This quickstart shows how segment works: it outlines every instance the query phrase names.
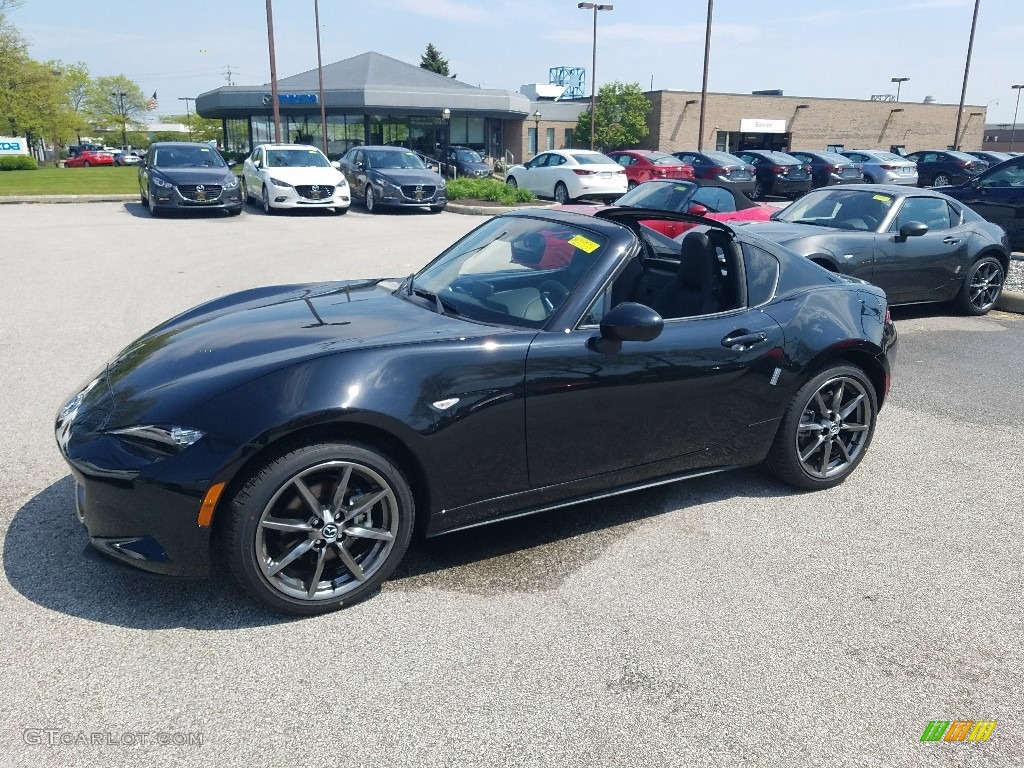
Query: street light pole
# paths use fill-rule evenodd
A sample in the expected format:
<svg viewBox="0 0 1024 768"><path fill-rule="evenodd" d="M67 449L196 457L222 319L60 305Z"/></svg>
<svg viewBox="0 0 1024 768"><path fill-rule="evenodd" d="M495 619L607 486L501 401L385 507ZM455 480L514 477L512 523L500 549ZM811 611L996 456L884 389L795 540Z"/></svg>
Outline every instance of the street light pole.
<svg viewBox="0 0 1024 768"><path fill-rule="evenodd" d="M325 157L328 152L328 136L326 120L326 110L324 100L323 67L322 66L320 26L319 19L318 0L314 0L314 4L318 67L319 91L318 99L320 104L321 125L322 135L322 147Z"/></svg>
<svg viewBox="0 0 1024 768"><path fill-rule="evenodd" d="M281 125L276 66L276 59L273 28L272 5L272 0L266 0L266 7L271 85L271 92L274 126L274 137L275 143L281 143Z"/></svg>
<svg viewBox="0 0 1024 768"><path fill-rule="evenodd" d="M975 0L972 23L965 65L965 70L961 95L958 109L956 125L954 135L953 150L959 150L959 140L962 115L965 101L968 82L968 78L976 27L980 3L980 0Z"/></svg>
<svg viewBox="0 0 1024 768"><path fill-rule="evenodd" d="M533 117L535 124L535 155L540 154L541 151L540 144L539 123L542 115L539 110L534 112Z"/></svg>
<svg viewBox="0 0 1024 768"><path fill-rule="evenodd" d="M186 101L186 113L187 121L186 123L190 142L193 138L193 134L190 119L191 121L191 115L189 106L189 102L196 100L192 97L178 97L178 100Z"/></svg>
<svg viewBox="0 0 1024 768"><path fill-rule="evenodd" d="M1011 127L1011 135L1009 149L1008 151L1013 151L1013 145L1015 137L1015 129L1020 98L1020 93L1023 88L1024 90L1024 84L1018 84L1010 86L1017 91L1016 103L1015 107L1013 123Z"/></svg>
<svg viewBox="0 0 1024 768"><path fill-rule="evenodd" d="M609 11L613 10L613 5L589 2L578 2L578 9L593 10L593 33L592 54L590 111L591 115L590 138L590 149L594 151L595 145L596 103L596 49L597 15L598 11Z"/></svg>
<svg viewBox="0 0 1024 768"><path fill-rule="evenodd" d="M708 0L703 72L697 147L698 151L703 151L704 132L706 107L708 74L712 24L713 4L713 0Z"/></svg>
<svg viewBox="0 0 1024 768"><path fill-rule="evenodd" d="M897 102L899 101L900 89L902 82L906 82L911 78L907 77L892 77L891 82L897 83L897 92L895 100Z"/></svg>

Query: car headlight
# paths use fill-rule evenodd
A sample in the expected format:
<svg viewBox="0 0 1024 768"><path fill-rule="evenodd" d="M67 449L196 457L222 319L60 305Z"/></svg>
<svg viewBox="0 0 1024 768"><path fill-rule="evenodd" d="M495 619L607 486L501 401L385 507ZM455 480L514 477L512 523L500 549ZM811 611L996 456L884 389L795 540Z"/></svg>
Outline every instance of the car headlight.
<svg viewBox="0 0 1024 768"><path fill-rule="evenodd" d="M171 188L175 185L159 177L155 176L151 176L151 181L158 187L167 188Z"/></svg>
<svg viewBox="0 0 1024 768"><path fill-rule="evenodd" d="M154 425L141 425L107 431L107 434L113 435L126 442L155 454L159 458L173 455L196 443L205 436L205 432L196 429L178 426Z"/></svg>
<svg viewBox="0 0 1024 768"><path fill-rule="evenodd" d="M288 188L292 188L293 185L289 184L286 182L280 180L273 177L269 177L269 181L274 185L279 187Z"/></svg>
<svg viewBox="0 0 1024 768"><path fill-rule="evenodd" d="M239 180L237 176L232 175L231 179L224 185L224 189L228 190L237 188L239 185Z"/></svg>

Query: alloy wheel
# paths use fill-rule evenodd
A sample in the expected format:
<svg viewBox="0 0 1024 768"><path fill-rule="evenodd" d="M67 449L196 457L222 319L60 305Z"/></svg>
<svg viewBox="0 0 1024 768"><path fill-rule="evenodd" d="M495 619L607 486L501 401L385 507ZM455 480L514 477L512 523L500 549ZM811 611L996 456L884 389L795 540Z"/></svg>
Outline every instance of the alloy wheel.
<svg viewBox="0 0 1024 768"><path fill-rule="evenodd" d="M987 312L995 305L1001 294L1003 283L1003 271L1001 265L993 259L982 261L969 277L968 297L973 310L980 314Z"/></svg>
<svg viewBox="0 0 1024 768"><path fill-rule="evenodd" d="M795 436L797 453L803 471L812 478L825 480L846 474L858 460L869 441L873 416L872 401L863 383L850 376L838 375L825 381L808 401L801 415Z"/></svg>
<svg viewBox="0 0 1024 768"><path fill-rule="evenodd" d="M288 479L272 497L259 518L254 542L256 561L266 581L277 591L288 597L306 601L338 600L353 592L369 580L383 567L395 545L400 521L399 506L395 490L382 475L364 464L343 460L331 460L307 468Z"/></svg>

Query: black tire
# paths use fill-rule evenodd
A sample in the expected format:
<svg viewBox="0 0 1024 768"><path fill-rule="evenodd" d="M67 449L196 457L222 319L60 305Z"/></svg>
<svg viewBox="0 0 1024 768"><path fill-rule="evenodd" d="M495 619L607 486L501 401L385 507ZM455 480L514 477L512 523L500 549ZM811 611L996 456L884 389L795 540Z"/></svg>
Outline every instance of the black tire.
<svg viewBox="0 0 1024 768"><path fill-rule="evenodd" d="M952 182L948 174L940 172L933 178L932 183L933 187L949 186Z"/></svg>
<svg viewBox="0 0 1024 768"><path fill-rule="evenodd" d="M156 218L160 217L164 212L157 205L153 195L148 195L148 209L151 217Z"/></svg>
<svg viewBox="0 0 1024 768"><path fill-rule="evenodd" d="M364 192L364 203L368 212L372 214L376 214L380 212L380 207L376 202L374 193L371 185L366 185Z"/></svg>
<svg viewBox="0 0 1024 768"><path fill-rule="evenodd" d="M878 409L875 389L862 369L848 364L835 364L821 371L804 384L796 394L782 421L766 460L767 467L778 479L803 490L820 490L830 488L842 482L854 471L866 452L872 438Z"/></svg>
<svg viewBox="0 0 1024 768"><path fill-rule="evenodd" d="M433 215L441 212L445 209L446 205L442 204L443 205L438 205L430 206L430 211Z"/></svg>
<svg viewBox="0 0 1024 768"><path fill-rule="evenodd" d="M634 189L638 186L637 182L633 180L631 180L627 182L627 191L630 191Z"/></svg>
<svg viewBox="0 0 1024 768"><path fill-rule="evenodd" d="M569 195L566 185L560 181L555 184L553 198L557 204L568 204L573 201Z"/></svg>
<svg viewBox="0 0 1024 768"><path fill-rule="evenodd" d="M269 196L269 192L266 185L262 185L261 200L263 210L266 215L275 215L275 210L271 204Z"/></svg>
<svg viewBox="0 0 1024 768"><path fill-rule="evenodd" d="M345 215L349 210L348 205L344 207L335 207L333 210L334 214L337 216Z"/></svg>
<svg viewBox="0 0 1024 768"><path fill-rule="evenodd" d="M328 442L293 447L259 468L247 480L231 502L223 543L232 573L245 590L271 608L295 615L310 616L337 610L371 595L392 574L408 548L414 524L414 501L405 475L386 457L365 444Z"/></svg>
<svg viewBox="0 0 1024 768"><path fill-rule="evenodd" d="M227 214L232 217L241 215L242 209L242 205L236 208L227 209Z"/></svg>
<svg viewBox="0 0 1024 768"><path fill-rule="evenodd" d="M868 174L864 174L863 181L863 183L868 184L874 184L875 182L874 178Z"/></svg>
<svg viewBox="0 0 1024 768"><path fill-rule="evenodd" d="M91 167L91 163L90 162L86 160L87 161L83 161L83 167Z"/></svg>
<svg viewBox="0 0 1024 768"><path fill-rule="evenodd" d="M144 205L148 205L148 200L146 195L141 186L139 192L140 198L140 202Z"/></svg>
<svg viewBox="0 0 1024 768"><path fill-rule="evenodd" d="M999 300L1003 287L1005 276L1002 264L995 257L983 257L974 263L968 271L956 299L957 306L965 314L975 316L983 315L990 311Z"/></svg>
<svg viewBox="0 0 1024 768"><path fill-rule="evenodd" d="M517 189L518 185L517 181L514 176L509 176L506 180L506 184L513 189Z"/></svg>
<svg viewBox="0 0 1024 768"><path fill-rule="evenodd" d="M752 200L763 200L763 199L767 193L764 183L760 180L756 180L754 187L748 195Z"/></svg>
<svg viewBox="0 0 1024 768"><path fill-rule="evenodd" d="M244 174L240 178L241 192L242 202L244 206L250 203L250 199L248 189L246 184Z"/></svg>

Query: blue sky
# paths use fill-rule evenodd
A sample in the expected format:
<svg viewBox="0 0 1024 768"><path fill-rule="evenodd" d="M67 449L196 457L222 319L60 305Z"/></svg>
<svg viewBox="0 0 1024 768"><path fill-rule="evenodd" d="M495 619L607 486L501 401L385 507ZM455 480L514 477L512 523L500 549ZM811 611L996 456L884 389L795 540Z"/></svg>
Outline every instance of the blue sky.
<svg viewBox="0 0 1024 768"><path fill-rule="evenodd" d="M974 0L716 0L709 90L742 93L757 89L782 88L786 95L855 98L894 92L893 76L910 77L901 87L901 100L920 101L929 95L946 104L959 101ZM34 58L85 62L93 75L126 74L148 94L158 92L161 114L183 113L181 98L225 85L228 66L236 84L261 84L270 80L264 0L229 0L126 3L121 0L26 0L8 16L30 41ZM547 81L550 66L580 66L590 70L592 12L577 9L576 0L319 0L324 64L372 50L415 64L429 41L439 48L461 80L478 85L516 90L524 83ZM597 84L617 79L656 88L700 89L707 0L613 0L614 10L598 14ZM1009 85L1024 82L1024 0L982 0L966 101L988 107L988 122L1012 121L1016 93ZM274 0L275 36L280 78L316 67L313 0Z"/></svg>

